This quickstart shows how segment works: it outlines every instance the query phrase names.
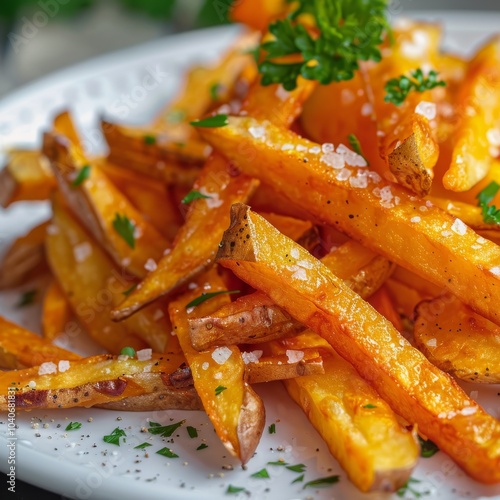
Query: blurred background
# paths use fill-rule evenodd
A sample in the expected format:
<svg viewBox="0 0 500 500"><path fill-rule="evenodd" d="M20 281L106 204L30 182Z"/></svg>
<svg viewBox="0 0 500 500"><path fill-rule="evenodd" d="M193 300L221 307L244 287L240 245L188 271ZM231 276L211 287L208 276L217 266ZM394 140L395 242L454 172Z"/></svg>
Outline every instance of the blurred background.
<svg viewBox="0 0 500 500"><path fill-rule="evenodd" d="M227 23L228 8L235 0L0 0L0 98L20 86L55 70L95 56L183 31ZM500 10L500 0L393 0L394 9L404 12L433 9L446 10Z"/></svg>

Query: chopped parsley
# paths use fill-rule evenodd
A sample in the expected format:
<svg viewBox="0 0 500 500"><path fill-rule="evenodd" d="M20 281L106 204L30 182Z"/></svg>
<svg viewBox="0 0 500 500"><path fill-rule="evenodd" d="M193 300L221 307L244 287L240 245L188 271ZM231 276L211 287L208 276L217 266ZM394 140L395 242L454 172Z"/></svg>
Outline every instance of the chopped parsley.
<svg viewBox="0 0 500 500"><path fill-rule="evenodd" d="M333 475L327 477L315 479L304 484L303 488L312 487L322 487L330 485L339 482L340 478L341 477L337 475Z"/></svg>
<svg viewBox="0 0 500 500"><path fill-rule="evenodd" d="M218 101L219 97L218 95L221 87L219 83L215 83L211 85L210 90L210 95L212 100L214 101Z"/></svg>
<svg viewBox="0 0 500 500"><path fill-rule="evenodd" d="M259 70L262 75L261 84L265 85L281 83L286 90L292 90L296 87L298 76L311 80L315 80L325 85L335 81L350 80L358 69L360 60L381 61L381 54L379 47L383 41L383 35L389 27L387 19L387 0L352 0L348 2L340 0L298 0L296 10L285 19L274 22L268 27L275 40L262 43L263 60L259 65ZM319 31L319 35L311 35L307 29L297 21L300 15L305 13L312 16ZM297 62L276 61L291 56L302 59Z"/></svg>
<svg viewBox="0 0 500 500"><path fill-rule="evenodd" d="M164 447L156 452L156 453L166 457L169 458L178 458L179 456L174 452L170 449L166 447Z"/></svg>
<svg viewBox="0 0 500 500"><path fill-rule="evenodd" d="M221 393L227 389L228 388L221 385L220 385L215 388L215 396L217 396L221 394Z"/></svg>
<svg viewBox="0 0 500 500"><path fill-rule="evenodd" d="M429 71L427 78L420 67L410 72L411 77L404 75L388 80L385 86L386 95L384 99L387 102L395 104L397 106L401 105L405 100L411 91L419 92L424 92L440 86L446 86L445 82L441 80L438 80L438 73L433 70Z"/></svg>
<svg viewBox="0 0 500 500"><path fill-rule="evenodd" d="M304 474L301 474L301 475L297 477L297 478L293 480L291 484L293 484L301 482L305 481L304 480Z"/></svg>
<svg viewBox="0 0 500 500"><path fill-rule="evenodd" d="M275 461L267 462L267 465L278 466L287 466L288 464L287 462L278 460L280 461Z"/></svg>
<svg viewBox="0 0 500 500"><path fill-rule="evenodd" d="M139 445L134 447L134 449L144 449L148 447L152 446L152 444L145 442Z"/></svg>
<svg viewBox="0 0 500 500"><path fill-rule="evenodd" d="M427 495L431 492L428 491L420 492L414 489L414 488L410 485L419 483L422 481L410 477L406 483L396 492L397 496L402 497L404 497L408 492L412 494L415 498L420 498L425 495Z"/></svg>
<svg viewBox="0 0 500 500"><path fill-rule="evenodd" d="M355 134L349 134L348 139L349 143L351 147L356 153L364 158L367 164L369 167L369 163L367 159L364 155L362 151L361 145L358 139Z"/></svg>
<svg viewBox="0 0 500 500"><path fill-rule="evenodd" d="M251 477L269 479L270 477L269 473L268 473L267 469L264 468L260 470L251 475Z"/></svg>
<svg viewBox="0 0 500 500"><path fill-rule="evenodd" d="M420 456L425 458L429 458L431 457L439 451L438 447L433 441L429 440L425 440L418 436L419 442L421 447L421 451Z"/></svg>
<svg viewBox="0 0 500 500"><path fill-rule="evenodd" d="M224 114L219 114L217 115L211 116L204 119L192 121L189 123L193 126L198 127L209 128L213 128L222 127L228 125L228 115Z"/></svg>
<svg viewBox="0 0 500 500"><path fill-rule="evenodd" d="M143 139L144 139L144 143L148 145L152 145L156 143L156 137L152 135L145 135Z"/></svg>
<svg viewBox="0 0 500 500"><path fill-rule="evenodd" d="M81 428L82 426L83 425L79 422L71 422L66 426L65 430L68 431L76 430Z"/></svg>
<svg viewBox="0 0 500 500"><path fill-rule="evenodd" d="M126 437L126 434L124 430L118 427L114 429L110 435L106 435L103 437L103 441L107 443L112 444L119 446L120 446L120 437Z"/></svg>
<svg viewBox="0 0 500 500"><path fill-rule="evenodd" d="M368 409L373 409L377 408L377 406L370 403L365 405L364 404L363 408Z"/></svg>
<svg viewBox="0 0 500 500"><path fill-rule="evenodd" d="M193 438L191 439L198 437L198 432L196 428L191 426L187 426L186 430L190 438Z"/></svg>
<svg viewBox="0 0 500 500"><path fill-rule="evenodd" d="M185 423L185 419L178 422L170 425L162 425L158 423L150 421L149 424L150 426L148 430L149 433L155 435L159 435L162 437L170 437L179 427Z"/></svg>
<svg viewBox="0 0 500 500"><path fill-rule="evenodd" d="M204 443L200 444L196 449L197 451L200 450L207 448L209 448L207 447L209 446Z"/></svg>
<svg viewBox="0 0 500 500"><path fill-rule="evenodd" d="M286 468L289 470L294 472L301 473L305 472L306 468L306 465L304 464L298 464L296 465L288 466L287 464Z"/></svg>
<svg viewBox="0 0 500 500"><path fill-rule="evenodd" d="M135 225L129 220L127 216L116 213L112 225L115 230L123 239L127 243L130 248L135 249L135 238L134 234L135 230Z"/></svg>
<svg viewBox="0 0 500 500"><path fill-rule="evenodd" d="M120 355L125 355L131 357L131 358L135 357L136 353L135 349L131 347L127 346L128 347L123 347L120 352Z"/></svg>
<svg viewBox="0 0 500 500"><path fill-rule="evenodd" d="M71 184L71 187L77 187L81 185L85 180L89 178L91 171L91 166L89 165L85 165L79 170L78 174Z"/></svg>
<svg viewBox="0 0 500 500"><path fill-rule="evenodd" d="M212 197L203 194L199 191L193 190L188 193L181 201L182 204L188 204L195 200L200 199L208 199Z"/></svg>
<svg viewBox="0 0 500 500"><path fill-rule="evenodd" d="M235 294L240 293L240 290L233 290L231 291L223 291L206 293L204 292L198 297L193 300L186 305L186 309L197 306L209 299L218 295L223 294Z"/></svg>
<svg viewBox="0 0 500 500"><path fill-rule="evenodd" d="M276 432L276 428L275 423L271 423L273 424L269 425L268 430L269 434L275 434Z"/></svg>
<svg viewBox="0 0 500 500"><path fill-rule="evenodd" d="M138 284L134 284L128 289L122 292L122 293L124 296L128 296L137 288Z"/></svg>
<svg viewBox="0 0 500 500"><path fill-rule="evenodd" d="M500 184L494 181L493 181L481 191L476 197L478 200L478 204L481 208L484 222L488 224L500 224L500 209L497 209L495 205L490 205L500 189Z"/></svg>
<svg viewBox="0 0 500 500"><path fill-rule="evenodd" d="M34 303L37 294L37 290L31 290L24 292L21 296L16 306L18 308L20 308L25 307Z"/></svg>
<svg viewBox="0 0 500 500"><path fill-rule="evenodd" d="M247 491L244 487L240 487L234 486L230 484L231 485L228 485L226 492L226 494L236 494Z"/></svg>

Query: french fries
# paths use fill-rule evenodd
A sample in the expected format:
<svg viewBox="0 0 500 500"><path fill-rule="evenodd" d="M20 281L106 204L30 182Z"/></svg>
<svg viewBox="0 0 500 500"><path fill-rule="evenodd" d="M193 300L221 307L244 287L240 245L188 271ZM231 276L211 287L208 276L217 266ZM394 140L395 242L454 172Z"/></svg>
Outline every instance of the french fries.
<svg viewBox="0 0 500 500"><path fill-rule="evenodd" d="M448 376L433 365L404 339L394 327L348 288L324 266L294 242L283 236L262 218L251 212L247 206L241 204L233 207L230 227L226 231L217 256L217 261L248 283L264 292L275 302L327 340L341 356L350 361L359 372L397 412L410 422L415 422L420 430L456 461L473 478L486 483L500 482L500 422L489 415L476 403Z"/></svg>
<svg viewBox="0 0 500 500"><path fill-rule="evenodd" d="M43 337L50 341L57 339L60 335L64 333L67 323L71 320L72 314L69 303L57 280L53 279L48 287L44 297L42 317L42 329Z"/></svg>

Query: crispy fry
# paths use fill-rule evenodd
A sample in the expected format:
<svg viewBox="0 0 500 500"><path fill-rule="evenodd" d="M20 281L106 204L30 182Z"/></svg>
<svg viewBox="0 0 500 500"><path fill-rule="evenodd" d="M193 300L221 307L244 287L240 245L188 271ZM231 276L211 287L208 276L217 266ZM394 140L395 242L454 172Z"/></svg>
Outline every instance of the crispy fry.
<svg viewBox="0 0 500 500"><path fill-rule="evenodd" d="M310 149L319 146L290 132L281 130L269 123L256 121L251 118L230 117L228 126L204 130L203 134L220 151L246 173L269 183L299 206L308 209L316 217L336 227L373 251L402 266L417 273L438 286L447 288L476 311L492 321L500 323L500 313L496 305L500 299L500 279L490 270L500 266L500 248L491 242L478 240L476 233L437 207L429 206L400 187L369 176L364 169L345 168L339 171L350 175L349 181L337 180L339 170L329 167L329 156L311 153ZM264 127L267 133L261 138L253 138L248 131L249 127ZM295 149L281 150L284 144L291 144ZM478 244L480 249L477 253L472 251ZM248 151L244 156L238 153L243 150ZM296 149L306 148L308 153ZM471 289L470 283L476 283Z"/></svg>
<svg viewBox="0 0 500 500"><path fill-rule="evenodd" d="M26 150L12 150L7 165L0 172L0 206L5 208L16 201L22 201L45 200L49 198L50 194L56 185L55 180L50 169L50 165L47 160L38 151Z"/></svg>
<svg viewBox="0 0 500 500"><path fill-rule="evenodd" d="M18 286L47 270L47 266L44 245L44 239L48 223L45 222L34 227L25 235L16 239L10 246L0 262L0 290L11 288Z"/></svg>
<svg viewBox="0 0 500 500"><path fill-rule="evenodd" d="M44 152L50 158L61 191L67 203L72 209L74 213L113 258L118 266L122 266L138 277L143 277L147 274L146 263L159 260L169 244L151 224L147 222L127 199L109 180L96 164L88 163L83 158L79 159L74 149L69 148L62 136L57 136L46 134L44 138ZM133 244L125 240L123 236L115 229L114 224L117 216L126 217L133 225ZM77 186L71 185L84 165L89 165L90 169L87 179Z"/></svg>
<svg viewBox="0 0 500 500"><path fill-rule="evenodd" d="M211 421L224 446L244 464L252 457L262 434L265 423L265 410L261 400L245 380L245 364L239 349L235 346L212 349L201 353L197 352L191 345L189 334L188 319L191 314L206 314L214 311L229 300L227 294L218 295L195 307L191 313L187 313L187 305L205 291L216 292L225 290L223 282L217 278L215 269L199 278L196 288L170 303L169 308L171 321L191 371L196 390Z"/></svg>
<svg viewBox="0 0 500 500"><path fill-rule="evenodd" d="M50 284L45 293L43 304L42 323L42 329L43 337L49 341L53 341L60 335L65 332L65 327L72 316L71 307L64 293L56 279L52 279Z"/></svg>
<svg viewBox="0 0 500 500"><path fill-rule="evenodd" d="M0 316L0 368L5 369L16 369L35 366L47 362L52 362L56 363L61 360L75 360L80 359L80 356L71 352L54 345L49 341L11 322Z"/></svg>
<svg viewBox="0 0 500 500"><path fill-rule="evenodd" d="M388 289L384 286L379 289L367 300L369 304L388 320L392 323L395 328L400 332L403 330L403 327L401 318L395 307L395 304Z"/></svg>
<svg viewBox="0 0 500 500"><path fill-rule="evenodd" d="M429 301L423 301L417 306L414 333L416 344L431 362L443 370L461 379L468 381L487 383L500 383L500 334L499 327L476 314L450 294L446 294Z"/></svg>
<svg viewBox="0 0 500 500"><path fill-rule="evenodd" d="M323 265L295 243L283 236L263 219L243 205L233 207L230 228L226 231L217 256L218 262L254 287L262 291L297 319L321 335L370 382L391 407L409 421L418 424L419 430L431 439L475 479L487 483L500 482L500 423L481 408L447 375L434 366L405 340L394 327L348 288Z"/></svg>
<svg viewBox="0 0 500 500"><path fill-rule="evenodd" d="M266 31L269 25L272 21L286 12L287 5L284 0L245 0L235 3L231 10L230 17L235 22L243 23L255 30Z"/></svg>

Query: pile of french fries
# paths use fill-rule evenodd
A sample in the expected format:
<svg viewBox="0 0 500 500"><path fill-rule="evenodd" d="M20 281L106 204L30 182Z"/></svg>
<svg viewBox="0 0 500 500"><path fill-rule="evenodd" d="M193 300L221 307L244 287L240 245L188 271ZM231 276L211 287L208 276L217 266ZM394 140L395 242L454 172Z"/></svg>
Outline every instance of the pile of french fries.
<svg viewBox="0 0 500 500"><path fill-rule="evenodd" d="M493 181L500 182L500 108L500 38L488 41L469 61L440 51L441 26L410 21L394 27L394 44L385 46L381 64L364 63L353 80L323 86L299 78L296 90L286 91L279 85L261 86L256 64L248 50L257 44L269 18L281 15L281 2L262 2L258 17L245 2L236 4L234 17L256 31L243 36L215 66L190 69L179 94L152 124L134 128L109 122L101 122L110 149L106 157L87 157L68 112L59 114L38 151L13 150L0 176L0 202L4 208L18 201L50 200L53 217L13 242L0 265L0 288L14 288L45 272L51 276L43 301L42 338L4 319L0 320L0 367L0 409L7 410L7 390L15 384L17 409L91 407L143 411L163 409L205 410L223 444L245 464L253 455L265 426L265 405L251 385L281 379L293 400L301 406L349 477L361 491L395 491L407 482L420 454L417 435L433 441L476 481L500 483L500 423L462 390L453 377L479 383L500 383L500 224L485 222L475 196ZM435 68L448 85L412 95L399 107L384 101L384 81L418 67ZM71 326L84 330L106 354L84 358L55 345ZM224 127L192 127L190 121L228 114ZM358 139L363 155L345 146L352 134ZM407 47L424 37L425 43L411 51Z"/></svg>

